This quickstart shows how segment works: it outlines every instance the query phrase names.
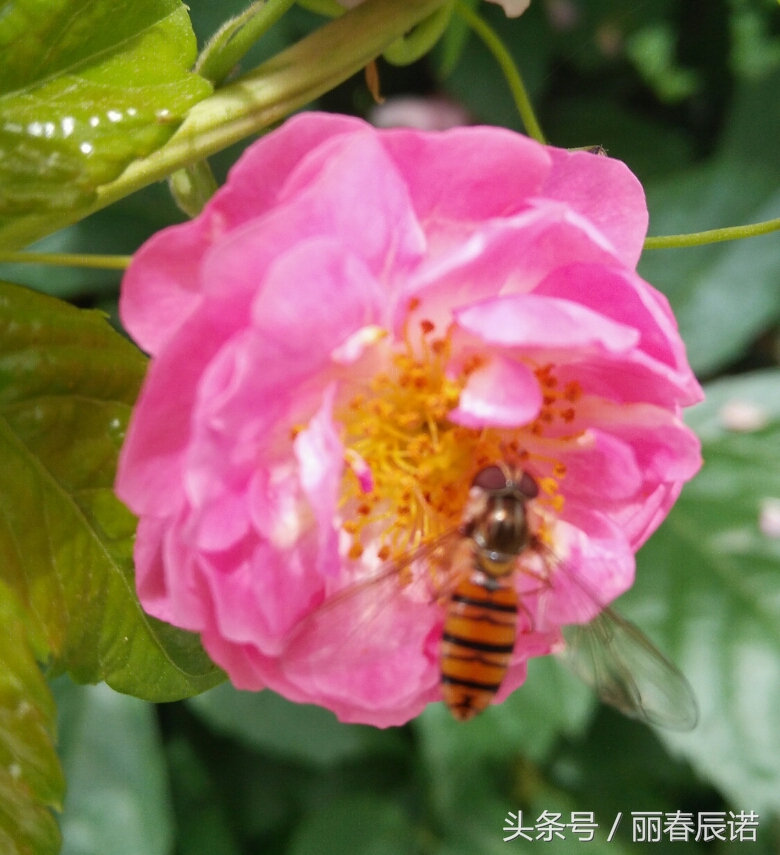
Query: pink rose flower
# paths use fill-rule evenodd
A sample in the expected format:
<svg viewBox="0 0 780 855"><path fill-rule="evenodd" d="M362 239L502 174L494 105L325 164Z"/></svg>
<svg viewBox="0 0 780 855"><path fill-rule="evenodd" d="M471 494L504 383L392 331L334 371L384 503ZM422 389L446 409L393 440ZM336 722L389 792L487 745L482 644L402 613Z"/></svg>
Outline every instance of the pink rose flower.
<svg viewBox="0 0 780 855"><path fill-rule="evenodd" d="M379 565L459 524L474 472L503 458L530 472L541 488L532 511L556 553L607 603L633 583L634 552L657 527L700 462L698 440L680 421L680 408L702 399L666 300L635 273L648 218L641 185L622 163L602 156L550 148L499 127L466 127L441 133L376 129L355 118L304 112L249 147L198 219L160 231L138 251L124 281L120 309L125 327L153 358L120 458L116 492L140 518L135 550L137 593L149 614L200 634L206 649L240 689L272 688L294 701L323 704L344 720L385 726L403 723L440 697L437 657L443 609L422 585L393 577L324 606L334 595L375 574ZM535 628L519 637L498 701L523 683L528 657L547 653L559 642L560 624L590 620L595 611L562 580L543 595L529 593L528 577L516 574ZM422 559L404 571L414 581L428 576Z"/></svg>

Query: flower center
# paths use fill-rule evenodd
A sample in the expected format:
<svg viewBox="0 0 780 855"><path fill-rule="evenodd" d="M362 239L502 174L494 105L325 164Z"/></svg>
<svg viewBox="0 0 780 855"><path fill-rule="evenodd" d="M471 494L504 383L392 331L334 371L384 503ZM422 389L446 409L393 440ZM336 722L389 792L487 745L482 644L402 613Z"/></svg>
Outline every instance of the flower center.
<svg viewBox="0 0 780 855"><path fill-rule="evenodd" d="M402 348L392 354L387 370L375 375L364 390L352 397L335 415L344 428L344 442L349 454L357 454L371 469L371 490L365 493L355 472L347 467L342 488L343 529L351 537L350 558L359 559L366 544L377 542L379 560L394 559L460 523L474 474L483 467L500 460L522 469L529 460L545 501L558 511L563 506L558 483L567 470L558 460L527 450L528 441L538 442L552 422L573 420L575 403L582 392L576 383L559 390L552 365L535 369L545 400L535 422L519 428L467 428L448 421L448 413L456 407L469 375L486 362L478 354L467 360L456 377L446 376L451 348L449 336L436 337L433 323L424 319L419 326L418 346L414 347L407 330Z"/></svg>

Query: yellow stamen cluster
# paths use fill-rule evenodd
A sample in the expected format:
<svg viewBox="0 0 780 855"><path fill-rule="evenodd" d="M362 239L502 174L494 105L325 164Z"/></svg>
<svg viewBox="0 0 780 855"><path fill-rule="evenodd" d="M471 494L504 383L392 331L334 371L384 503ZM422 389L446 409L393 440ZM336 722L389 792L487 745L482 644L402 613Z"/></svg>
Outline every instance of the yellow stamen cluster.
<svg viewBox="0 0 780 855"><path fill-rule="evenodd" d="M437 337L433 322L421 320L415 345L407 330L403 349L392 355L388 370L378 374L335 415L344 427L344 445L363 459L371 469L373 487L369 493L362 493L359 480L351 469L345 474L342 505L344 531L351 536L350 559L360 558L366 541L378 540L380 561L395 558L459 523L466 503L471 482L478 469L501 460L520 468L531 458L541 491L540 500L558 510L562 505L558 482L565 474L565 467L557 460L526 451L523 440L530 432L536 439L553 419L573 420L573 406L581 393L576 383L559 390L551 365L536 371L544 396L544 405L535 423L519 429L469 428L451 423L446 416L456 407L469 376L485 362L479 355L466 360L456 377L447 377L446 368L450 358L450 342L447 336Z"/></svg>

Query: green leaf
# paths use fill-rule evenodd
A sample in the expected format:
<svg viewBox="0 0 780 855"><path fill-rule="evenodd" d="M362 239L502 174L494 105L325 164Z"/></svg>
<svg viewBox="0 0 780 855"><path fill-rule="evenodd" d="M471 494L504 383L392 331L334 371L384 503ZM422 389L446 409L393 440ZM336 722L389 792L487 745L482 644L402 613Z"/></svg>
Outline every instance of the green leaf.
<svg viewBox="0 0 780 855"><path fill-rule="evenodd" d="M27 640L27 625L20 606L7 586L0 583L0 735L0 850L7 855L55 855L59 848L60 834L50 806L60 810L65 788L63 776L53 744L56 727L56 714L54 702Z"/></svg>
<svg viewBox="0 0 780 855"><path fill-rule="evenodd" d="M173 823L165 764L154 707L139 700L115 693L105 685L79 687L62 677L53 687L60 708L61 754L68 782L68 790L61 822L63 839L62 855L168 855L173 837Z"/></svg>
<svg viewBox="0 0 780 855"><path fill-rule="evenodd" d="M387 800L373 796L356 796L339 799L308 815L298 827L287 851L290 855L344 855L348 853L364 853L368 855L414 855L422 850L415 838L415 832L408 818L401 809Z"/></svg>
<svg viewBox="0 0 780 855"><path fill-rule="evenodd" d="M184 4L175 0L0 0L0 150L5 151L0 166L0 215L77 207L93 200L97 186L115 179L131 160L145 156L166 142L191 106L211 93L210 83L188 71L195 58L196 44Z"/></svg>
<svg viewBox="0 0 780 855"><path fill-rule="evenodd" d="M144 158L129 165L118 178L100 188L95 200L86 208L31 213L0 224L0 245L9 248L23 246L80 218L87 211L93 212L135 191L167 177L176 170L226 148L253 133L265 129L305 106L362 68L397 39L441 6L442 0L367 0L336 20L330 22L251 72L190 109L183 125L166 145Z"/></svg>
<svg viewBox="0 0 780 855"><path fill-rule="evenodd" d="M450 20L446 31L437 47L438 61L438 77L444 81L452 72L457 65L468 40L470 31L468 25L460 15L453 15ZM474 12L477 8L478 0L464 0L466 6Z"/></svg>
<svg viewBox="0 0 780 855"><path fill-rule="evenodd" d="M387 748L392 749L397 742L393 731L379 731L368 726L341 724L332 713L320 707L293 703L268 690L260 692L241 692L226 683L209 692L189 700L187 705L214 730L218 733L235 737L248 746L275 755L303 761L316 765L329 765L351 759L371 750Z"/></svg>
<svg viewBox="0 0 780 855"><path fill-rule="evenodd" d="M780 809L780 654L780 540L776 531L780 484L780 371L774 370L722 380L707 387L708 399L690 412L689 422L702 436L705 465L701 473L687 487L665 523L640 552L636 585L621 601L625 610L657 639L690 680L701 708L700 724L688 735L661 733L662 739L678 754L684 755L704 778L714 782L738 809L764 811ZM751 432L731 430L733 407L747 408L757 429Z"/></svg>
<svg viewBox="0 0 780 855"><path fill-rule="evenodd" d="M85 254L133 254L140 245L157 231L182 219L166 186L158 183L135 194L70 226L51 234L29 247L30 252ZM69 268L28 263L20 264L0 264L0 279L29 287L55 297L68 300L102 297L115 298L118 294L122 271L73 267Z"/></svg>
<svg viewBox="0 0 780 855"><path fill-rule="evenodd" d="M638 272L667 295L677 318L692 367L701 374L709 374L741 356L750 343L780 316L780 290L777 283L777 272L780 267L780 244L775 233L760 237L690 248L645 251ZM681 234L728 226L759 222L780 216L780 154L776 142L780 129L780 112L766 107L780 99L780 75L741 91L724 143L714 160L648 187L648 204L651 214L651 235Z"/></svg>
<svg viewBox="0 0 780 855"><path fill-rule="evenodd" d="M691 767L666 753L653 731L607 707L602 707L588 732L576 740L566 740L560 744L543 780L517 785L526 793L532 816L538 816L543 809L562 811L567 818L571 810L592 812L599 827L592 842L587 844L587 850L606 854L612 852L641 851L643 846L632 846L632 811L658 811L668 814L678 810L691 811L691 803L706 804L709 810L722 809L714 793L697 788ZM661 840L652 851L672 855L678 843L670 841L667 833L662 831ZM688 852L707 852L710 846L695 843L695 813L694 831L687 843ZM622 815L612 842L606 841L619 813ZM576 836L567 830L567 843L571 847ZM572 851L561 845L563 853Z"/></svg>
<svg viewBox="0 0 780 855"><path fill-rule="evenodd" d="M61 302L12 285L0 284L0 577L12 587L30 616L33 645L39 658L51 657L54 674L66 669L77 682L105 681L118 690L153 700L171 700L201 692L225 678L203 653L197 638L146 616L137 601L132 571L132 544L136 521L112 492L116 460L133 402L144 375L146 360L137 349L110 328L100 313L79 310Z"/></svg>
<svg viewBox="0 0 780 855"><path fill-rule="evenodd" d="M219 793L193 743L181 734L167 737L165 746L177 828L176 851L179 855L240 855L240 847L233 828ZM237 796L235 775L231 780L232 788L229 797L230 804L234 804ZM268 801L273 802L273 797L260 804L255 814L264 812ZM257 781L260 786L265 782L262 777Z"/></svg>

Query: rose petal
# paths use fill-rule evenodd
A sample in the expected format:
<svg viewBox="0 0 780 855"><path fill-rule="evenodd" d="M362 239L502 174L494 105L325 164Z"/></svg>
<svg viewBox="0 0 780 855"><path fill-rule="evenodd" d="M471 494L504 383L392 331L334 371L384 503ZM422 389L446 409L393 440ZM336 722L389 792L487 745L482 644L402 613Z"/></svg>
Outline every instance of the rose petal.
<svg viewBox="0 0 780 855"><path fill-rule="evenodd" d="M294 442L294 452L299 465L301 485L312 509L318 530L318 547L317 572L324 575L335 575L340 567L336 530L334 523L335 512L338 505L341 477L344 467L344 447L332 419L332 414L335 386L331 384L324 392L321 407L309 423L308 427L297 436Z"/></svg>
<svg viewBox="0 0 780 855"><path fill-rule="evenodd" d="M478 428L488 426L515 427L530 423L537 415L542 403L542 395L537 378L527 366L515 360L497 356L470 376L461 394L458 406L447 415L450 421L467 427Z"/></svg>
<svg viewBox="0 0 780 855"><path fill-rule="evenodd" d="M552 167L540 195L544 198L564 201L598 228L611 243L621 261L629 267L634 268L641 254L648 223L648 216L644 192L640 183L625 165L619 160L587 152L550 148Z"/></svg>
<svg viewBox="0 0 780 855"><path fill-rule="evenodd" d="M382 135L383 143L407 185L418 217L429 236L448 221L457 220L473 224L497 216L508 216L523 209L529 197L538 193L548 176L551 164L549 150L526 137L496 127L460 127L436 134L427 135L404 129L391 129Z"/></svg>
<svg viewBox="0 0 780 855"><path fill-rule="evenodd" d="M521 350L565 351L579 355L583 353L612 354L626 353L639 341L639 333L630 327L610 320L602 315L568 300L539 297L534 294L516 294L484 301L455 311L454 316L459 327L477 336L489 344Z"/></svg>
<svg viewBox="0 0 780 855"><path fill-rule="evenodd" d="M284 182L306 153L328 138L351 132L366 127L358 120L333 114L309 113L291 119L275 133L264 136L249 148L230 172L228 181L207 204L201 216L189 222L165 229L155 235L136 252L124 279L120 301L120 316L124 325L144 350L157 354L197 306L203 283L199 274L200 266L208 251L227 233L275 205Z"/></svg>

